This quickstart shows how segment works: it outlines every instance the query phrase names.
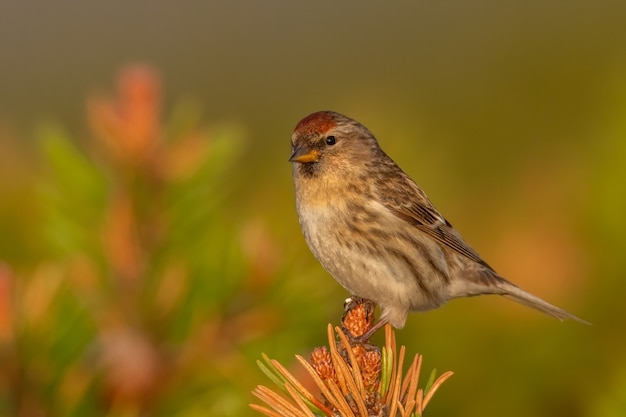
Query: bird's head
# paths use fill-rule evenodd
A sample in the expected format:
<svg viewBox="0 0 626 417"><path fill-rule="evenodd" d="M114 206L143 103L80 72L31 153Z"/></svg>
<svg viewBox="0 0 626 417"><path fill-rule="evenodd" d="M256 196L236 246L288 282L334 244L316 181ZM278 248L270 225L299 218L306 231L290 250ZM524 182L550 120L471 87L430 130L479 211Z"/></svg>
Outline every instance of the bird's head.
<svg viewBox="0 0 626 417"><path fill-rule="evenodd" d="M337 173L358 169L371 160L372 154L379 149L376 139L370 131L360 123L341 114L330 111L322 111L311 114L300 121L295 128L291 139L292 147L292 154L289 160L300 173L312 175L330 171Z"/></svg>

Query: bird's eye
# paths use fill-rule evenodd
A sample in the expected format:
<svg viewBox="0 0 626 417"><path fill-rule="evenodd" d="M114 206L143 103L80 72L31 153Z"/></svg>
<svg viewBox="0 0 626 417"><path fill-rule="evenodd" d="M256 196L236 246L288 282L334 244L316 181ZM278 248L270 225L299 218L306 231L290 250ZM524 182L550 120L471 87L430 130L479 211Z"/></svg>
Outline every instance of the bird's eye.
<svg viewBox="0 0 626 417"><path fill-rule="evenodd" d="M328 136L325 141L327 145L334 145L336 143L336 139L335 136Z"/></svg>

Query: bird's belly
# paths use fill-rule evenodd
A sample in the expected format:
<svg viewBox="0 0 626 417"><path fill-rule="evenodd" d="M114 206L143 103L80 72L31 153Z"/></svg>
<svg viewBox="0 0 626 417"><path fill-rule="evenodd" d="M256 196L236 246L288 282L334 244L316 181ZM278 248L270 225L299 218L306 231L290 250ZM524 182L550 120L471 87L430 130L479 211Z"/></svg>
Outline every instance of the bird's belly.
<svg viewBox="0 0 626 417"><path fill-rule="evenodd" d="M444 301L438 292L431 289L429 284L425 284L426 289L417 283L429 278L425 276L416 276L406 267L400 263L381 258L370 253L364 253L354 250L343 254L336 258L322 263L325 269L345 288L351 293L373 301L382 308L395 308L408 311L423 311L432 309L441 305Z"/></svg>
<svg viewBox="0 0 626 417"><path fill-rule="evenodd" d="M394 309L407 312L411 310L421 311L436 308L444 302L442 277L425 267L425 263L420 261L420 251L407 245L391 233L378 238L365 230L360 230L353 225L337 211L326 210L316 210L317 214L307 213L306 220L300 219L303 232L313 254L327 271L345 288L352 294L374 301L384 310Z"/></svg>

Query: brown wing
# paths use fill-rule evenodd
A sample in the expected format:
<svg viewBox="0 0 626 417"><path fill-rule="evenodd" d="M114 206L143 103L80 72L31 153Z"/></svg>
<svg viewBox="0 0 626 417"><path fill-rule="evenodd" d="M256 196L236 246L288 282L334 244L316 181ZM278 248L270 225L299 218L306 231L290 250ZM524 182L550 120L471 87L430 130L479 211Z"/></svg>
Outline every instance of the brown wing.
<svg viewBox="0 0 626 417"><path fill-rule="evenodd" d="M379 189L379 196L383 205L395 215L433 238L440 243L473 261L486 267L492 269L463 239L462 237L453 227L434 207L423 191L417 186L413 180L394 164L393 170L397 172L393 174L394 180L383 185L384 190ZM401 200L397 196L402 196Z"/></svg>

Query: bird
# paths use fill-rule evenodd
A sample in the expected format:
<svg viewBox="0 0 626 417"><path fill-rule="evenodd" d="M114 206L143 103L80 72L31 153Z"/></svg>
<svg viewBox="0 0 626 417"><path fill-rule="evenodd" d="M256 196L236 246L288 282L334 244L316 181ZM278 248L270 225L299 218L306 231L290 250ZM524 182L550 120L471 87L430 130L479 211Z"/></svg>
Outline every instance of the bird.
<svg viewBox="0 0 626 417"><path fill-rule="evenodd" d="M400 330L404 326L409 312L421 312L438 308L451 299L488 294L497 294L561 320L571 319L583 323L587 322L564 310L554 306L505 279L486 263L442 214L436 209L422 189L382 150L374 134L358 121L333 111L320 111L308 115L298 122L291 137L292 152L290 158L298 219L303 235L313 255L330 275L351 294L373 301L381 310L379 321L368 331L367 338L387 323Z"/></svg>

